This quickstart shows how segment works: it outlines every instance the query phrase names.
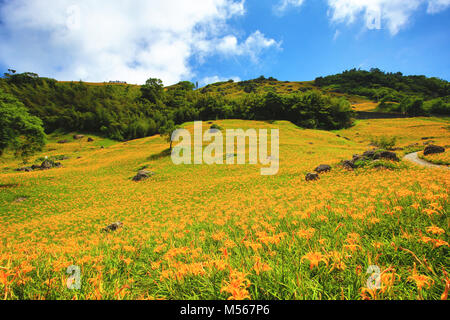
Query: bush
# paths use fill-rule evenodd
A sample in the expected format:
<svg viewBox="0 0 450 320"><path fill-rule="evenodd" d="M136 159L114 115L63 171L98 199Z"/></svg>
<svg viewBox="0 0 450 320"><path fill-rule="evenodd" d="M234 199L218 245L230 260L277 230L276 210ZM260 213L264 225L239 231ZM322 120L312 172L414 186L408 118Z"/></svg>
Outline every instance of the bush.
<svg viewBox="0 0 450 320"><path fill-rule="evenodd" d="M217 130L222 131L223 129L223 128L216 124L212 124L214 125L211 125L210 130Z"/></svg>
<svg viewBox="0 0 450 320"><path fill-rule="evenodd" d="M372 145L382 149L391 150L395 147L398 138L396 137L381 136L379 137L374 137L371 139L371 143Z"/></svg>

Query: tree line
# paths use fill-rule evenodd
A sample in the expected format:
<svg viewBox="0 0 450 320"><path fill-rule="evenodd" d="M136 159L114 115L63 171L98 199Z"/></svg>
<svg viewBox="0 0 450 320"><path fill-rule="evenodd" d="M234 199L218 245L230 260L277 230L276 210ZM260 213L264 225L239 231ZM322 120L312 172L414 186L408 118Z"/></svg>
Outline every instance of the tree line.
<svg viewBox="0 0 450 320"><path fill-rule="evenodd" d="M399 112L413 116L434 114L443 115L450 115L450 85L448 81L436 78L430 78L423 76L406 76L401 73L386 73L376 68L369 71L356 69L348 70L342 73L325 77L320 77L315 80L315 85L328 90L342 93L346 93L366 97L374 101L379 102L378 111Z"/></svg>
<svg viewBox="0 0 450 320"><path fill-rule="evenodd" d="M109 138L123 141L165 133L181 123L198 120L208 121L222 119L271 120L288 120L300 126L313 129L338 129L351 126L353 114L348 100L333 98L316 91L300 92L287 95L280 95L274 92L259 94L252 92L236 98L228 98L216 93L204 93L200 90L196 90L193 83L185 81L165 89L162 80L151 78L143 86L104 84L94 85L81 82L59 82L53 79L43 78L33 73L22 74L11 74L0 80L0 93L6 98L1 101L1 108L6 110L6 105L16 105L16 111L25 115L26 110L36 126L40 122L47 134L59 129L69 132L76 131L97 133ZM4 142L8 135L4 134Z"/></svg>

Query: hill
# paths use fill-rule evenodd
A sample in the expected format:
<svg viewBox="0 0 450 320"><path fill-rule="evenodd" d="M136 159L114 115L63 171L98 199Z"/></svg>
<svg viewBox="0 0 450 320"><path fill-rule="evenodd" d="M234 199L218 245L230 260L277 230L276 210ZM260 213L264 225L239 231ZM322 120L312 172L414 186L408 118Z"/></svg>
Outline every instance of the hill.
<svg viewBox="0 0 450 320"><path fill-rule="evenodd" d="M392 169L361 169L346 172L337 163L369 148L370 138L388 133L399 137L399 148L423 142L422 138L431 136L440 145L450 145L449 122L439 119L360 120L354 127L334 132L302 129L288 122L269 122L235 120L213 121L223 129L276 128L280 129L280 173L275 176L260 176L260 165L174 165L164 153L169 144L159 136L124 142L111 141L91 135L95 141L77 140L54 133L45 151L35 156L37 164L44 157L67 157L62 168L24 173L12 171L22 163L7 157L0 165L0 266L2 297L8 299L208 299L248 298L258 300L287 299L439 299L445 289L445 276L442 271L447 268L448 244L447 224L449 176L440 170L419 168L408 163L400 163ZM377 265L383 274L380 290L372 291L367 287L367 271L370 265ZM81 290L67 290L67 268L72 265L79 266L81 271ZM334 168L315 182L306 182L303 177L321 163L329 163ZM156 173L151 179L137 183L130 179L143 167ZM123 228L111 233L102 233L101 229L117 220L123 222ZM431 284L418 289L418 276ZM192 122L182 126L193 132ZM58 144L60 139L68 139L70 143ZM239 290L230 290L233 282ZM211 124L204 123L205 131Z"/></svg>

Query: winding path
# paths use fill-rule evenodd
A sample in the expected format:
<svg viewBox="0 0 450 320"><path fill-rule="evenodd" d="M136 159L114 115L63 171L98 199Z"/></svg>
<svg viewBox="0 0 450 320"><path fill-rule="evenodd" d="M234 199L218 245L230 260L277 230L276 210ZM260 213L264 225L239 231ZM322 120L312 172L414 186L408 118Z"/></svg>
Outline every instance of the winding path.
<svg viewBox="0 0 450 320"><path fill-rule="evenodd" d="M450 167L448 166L434 164L427 161L423 160L418 157L418 153L420 152L414 152L416 153L411 153L404 156L404 159L419 165L421 166L433 168L438 168L450 170Z"/></svg>

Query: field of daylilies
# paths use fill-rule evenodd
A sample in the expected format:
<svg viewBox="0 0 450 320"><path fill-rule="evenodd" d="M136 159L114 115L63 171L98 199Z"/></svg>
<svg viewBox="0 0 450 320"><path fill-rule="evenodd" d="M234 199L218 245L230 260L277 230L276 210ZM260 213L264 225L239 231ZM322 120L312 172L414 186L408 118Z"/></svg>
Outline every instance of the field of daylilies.
<svg viewBox="0 0 450 320"><path fill-rule="evenodd" d="M339 162L368 150L371 138L382 135L397 136L398 156L423 148L422 137L432 137L437 145L450 146L449 121L430 118L371 120L359 121L350 129L333 132L300 129L288 122L265 122L230 120L213 122L225 129L276 128L280 129L280 172L274 176L260 176L260 165L174 165L169 157L163 155L169 144L159 136L121 143L91 136L95 142L74 141L71 135L53 134L45 150L30 161L38 163L45 157L62 159L62 167L44 171L20 172L13 171L24 164L8 156L0 161L0 299L193 299L270 299L446 299L450 288L449 219L449 199L450 177L448 170L422 167L402 161L391 169L359 169L349 171L337 166ZM317 181L305 182L305 175L321 164L329 164L334 168ZM67 268L79 266L81 289L69 288L72 280ZM131 178L144 167L156 174L147 180L135 183ZM101 229L117 221L123 222L123 228L105 234ZM65 144L57 144L62 139L70 140ZM184 126L193 131L193 123ZM379 282L375 288L369 284Z"/></svg>

